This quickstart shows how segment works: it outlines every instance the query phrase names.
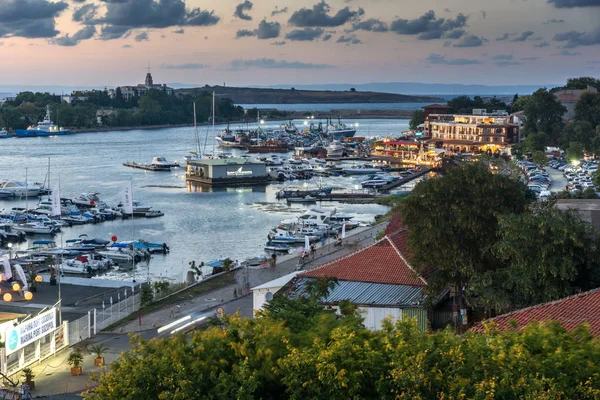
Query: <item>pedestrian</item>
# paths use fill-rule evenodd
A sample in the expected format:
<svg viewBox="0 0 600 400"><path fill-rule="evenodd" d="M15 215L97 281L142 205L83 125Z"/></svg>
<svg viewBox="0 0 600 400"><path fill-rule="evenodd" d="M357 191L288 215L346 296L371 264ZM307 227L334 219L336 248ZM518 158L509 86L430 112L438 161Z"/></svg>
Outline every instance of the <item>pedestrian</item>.
<svg viewBox="0 0 600 400"><path fill-rule="evenodd" d="M314 261L316 250L316 246L314 243L310 245L311 257Z"/></svg>
<svg viewBox="0 0 600 400"><path fill-rule="evenodd" d="M274 252L271 257L271 265L273 269L276 267L277 256Z"/></svg>

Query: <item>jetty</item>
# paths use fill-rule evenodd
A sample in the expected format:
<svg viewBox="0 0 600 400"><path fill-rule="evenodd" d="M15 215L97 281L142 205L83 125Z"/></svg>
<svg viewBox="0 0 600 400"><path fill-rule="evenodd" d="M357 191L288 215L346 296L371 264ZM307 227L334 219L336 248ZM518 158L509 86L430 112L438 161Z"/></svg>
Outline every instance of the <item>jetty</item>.
<svg viewBox="0 0 600 400"><path fill-rule="evenodd" d="M123 164L124 166L139 169L150 171L170 171L172 167L168 166L162 166L150 164L144 164L133 162L124 162Z"/></svg>
<svg viewBox="0 0 600 400"><path fill-rule="evenodd" d="M404 178L394 181L378 189L379 193L385 193L392 189L403 185L415 179L425 175L432 171L432 168L425 168L419 172L413 174Z"/></svg>

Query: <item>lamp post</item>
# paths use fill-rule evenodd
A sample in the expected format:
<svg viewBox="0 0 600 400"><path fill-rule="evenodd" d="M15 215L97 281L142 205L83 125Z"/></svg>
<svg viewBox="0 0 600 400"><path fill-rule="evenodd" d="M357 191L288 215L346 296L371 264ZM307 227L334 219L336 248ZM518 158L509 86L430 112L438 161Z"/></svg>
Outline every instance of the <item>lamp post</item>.
<svg viewBox="0 0 600 400"><path fill-rule="evenodd" d="M9 259L12 259L12 249L13 245L12 243L8 243L8 246L7 244L9 251Z"/></svg>

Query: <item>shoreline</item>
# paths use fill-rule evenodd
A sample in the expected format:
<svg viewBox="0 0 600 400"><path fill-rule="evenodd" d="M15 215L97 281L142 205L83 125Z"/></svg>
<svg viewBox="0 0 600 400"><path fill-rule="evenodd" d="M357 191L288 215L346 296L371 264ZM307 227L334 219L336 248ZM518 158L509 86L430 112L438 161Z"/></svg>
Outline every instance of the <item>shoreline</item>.
<svg viewBox="0 0 600 400"><path fill-rule="evenodd" d="M327 112L320 112L298 111L288 112L285 117L279 117L271 119L274 121L285 121L291 119L305 119L308 114L317 119L335 118L352 119L410 119L416 110L335 110L333 109ZM185 124L173 124L114 127L99 127L75 129L69 129L73 134L88 133L96 133L118 131L147 130L174 128L193 127L193 123ZM239 124L254 123L254 120L240 120L236 121L228 121L231 125ZM198 127L211 125L209 122L196 123ZM219 121L219 126L228 122Z"/></svg>

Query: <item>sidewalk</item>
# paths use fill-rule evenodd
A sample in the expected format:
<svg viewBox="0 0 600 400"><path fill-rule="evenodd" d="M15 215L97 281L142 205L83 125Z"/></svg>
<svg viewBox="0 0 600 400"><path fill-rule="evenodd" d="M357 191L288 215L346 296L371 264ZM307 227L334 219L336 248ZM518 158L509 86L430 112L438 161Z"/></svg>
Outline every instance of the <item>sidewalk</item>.
<svg viewBox="0 0 600 400"><path fill-rule="evenodd" d="M142 315L140 325L138 319L115 329L115 332L134 332L157 328L194 312L199 312L211 309L219 305L236 299L234 292L238 285L234 284L178 304L179 308L167 307L147 315ZM355 251L374 242L377 234L385 229L386 224L380 224L373 227L358 228L349 232L346 237L344 246L340 248L333 246L333 239L324 246L317 245L316 257L303 265L302 270L310 269L327 262ZM250 288L257 286L293 272L297 269L299 258L295 253L290 255L278 257L276 269L256 267L248 268ZM357 246L349 246L354 243L358 240ZM243 273L242 269L237 273Z"/></svg>

